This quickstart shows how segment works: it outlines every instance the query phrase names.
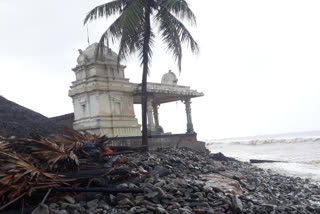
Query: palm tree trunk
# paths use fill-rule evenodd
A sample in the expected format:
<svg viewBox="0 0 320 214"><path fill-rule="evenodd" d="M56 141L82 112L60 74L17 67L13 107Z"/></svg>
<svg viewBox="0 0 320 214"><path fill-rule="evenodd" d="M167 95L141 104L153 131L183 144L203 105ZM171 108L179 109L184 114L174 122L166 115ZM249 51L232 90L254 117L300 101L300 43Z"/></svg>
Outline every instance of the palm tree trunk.
<svg viewBox="0 0 320 214"><path fill-rule="evenodd" d="M147 77L149 69L149 55L150 49L149 51L150 45L151 30L150 19L151 12L150 1L148 0L146 1L145 14L145 29L144 33L143 50L143 64L142 87L141 97L142 111L142 145L148 145L148 139L147 120Z"/></svg>

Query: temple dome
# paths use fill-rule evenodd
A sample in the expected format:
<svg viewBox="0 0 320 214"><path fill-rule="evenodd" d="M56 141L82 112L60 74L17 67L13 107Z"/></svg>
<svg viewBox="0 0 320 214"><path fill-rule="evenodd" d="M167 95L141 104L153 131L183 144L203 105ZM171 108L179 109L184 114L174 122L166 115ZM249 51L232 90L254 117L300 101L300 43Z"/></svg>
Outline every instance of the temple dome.
<svg viewBox="0 0 320 214"><path fill-rule="evenodd" d="M117 54L111 50L112 49L105 46L103 46L103 55L99 54L98 57L96 57L97 49L99 45L98 43L95 43L88 46L83 52L80 48L79 51L80 54L77 60L78 65L85 65L93 63L98 61L102 63L106 63L112 61L117 62Z"/></svg>
<svg viewBox="0 0 320 214"><path fill-rule="evenodd" d="M175 85L177 85L178 80L175 74L170 70L169 71L169 72L163 75L161 81L162 84Z"/></svg>

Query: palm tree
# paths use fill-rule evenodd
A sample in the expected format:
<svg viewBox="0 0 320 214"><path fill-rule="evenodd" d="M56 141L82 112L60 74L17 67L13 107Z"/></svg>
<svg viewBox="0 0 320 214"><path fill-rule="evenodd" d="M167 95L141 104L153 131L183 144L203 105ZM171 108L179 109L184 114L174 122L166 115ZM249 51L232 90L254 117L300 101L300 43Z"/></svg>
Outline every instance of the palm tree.
<svg viewBox="0 0 320 214"><path fill-rule="evenodd" d="M151 49L155 36L153 32L154 27L151 24L151 16L158 29L160 35L167 49L174 57L178 65L179 71L181 71L182 49L182 43L186 43L193 53L198 53L199 50L198 45L187 29L180 20L188 20L191 25L196 25L196 20L195 16L189 7L187 0L114 0L96 7L89 12L85 18L84 23L104 17L108 18L114 15L119 15L116 19L103 34L100 40L100 50L103 50L102 46L104 45L105 40L109 39L113 42L119 41L118 64L123 59L134 53L138 53L143 69L141 89L142 119L142 145L148 145L147 128L147 76L149 72L149 67L152 55Z"/></svg>

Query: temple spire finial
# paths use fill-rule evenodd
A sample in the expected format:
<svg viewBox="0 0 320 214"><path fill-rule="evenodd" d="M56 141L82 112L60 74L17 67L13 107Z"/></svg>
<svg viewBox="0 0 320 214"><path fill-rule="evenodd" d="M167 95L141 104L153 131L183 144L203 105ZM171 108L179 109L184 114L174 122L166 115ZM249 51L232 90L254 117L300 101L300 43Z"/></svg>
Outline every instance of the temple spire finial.
<svg viewBox="0 0 320 214"><path fill-rule="evenodd" d="M88 24L87 26L87 40L89 46L90 44L89 33Z"/></svg>

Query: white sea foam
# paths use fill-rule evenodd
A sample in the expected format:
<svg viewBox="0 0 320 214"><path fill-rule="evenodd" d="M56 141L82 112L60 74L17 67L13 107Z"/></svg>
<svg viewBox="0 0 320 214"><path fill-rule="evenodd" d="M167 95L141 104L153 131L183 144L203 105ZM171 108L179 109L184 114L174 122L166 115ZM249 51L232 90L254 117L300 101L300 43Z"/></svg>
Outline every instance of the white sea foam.
<svg viewBox="0 0 320 214"><path fill-rule="evenodd" d="M215 153L217 152L221 152L228 156L236 158L242 161L248 161L251 159L273 160L280 161L285 161L282 163L269 163L259 164L258 166L266 169L270 169L277 172L292 176L297 176L311 179L317 182L320 182L320 139L318 136L312 137L277 138L261 139L237 139L215 140L207 141L207 146L210 151Z"/></svg>
<svg viewBox="0 0 320 214"><path fill-rule="evenodd" d="M269 144L282 143L286 143L290 144L293 143L312 142L319 142L320 144L320 138L318 137L310 137L308 138L285 138L265 139L231 139L213 140L209 140L207 141L207 145L216 144L235 144L254 145Z"/></svg>

